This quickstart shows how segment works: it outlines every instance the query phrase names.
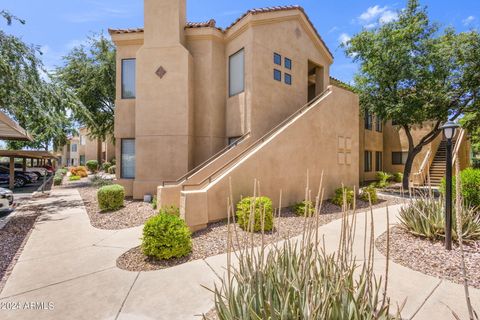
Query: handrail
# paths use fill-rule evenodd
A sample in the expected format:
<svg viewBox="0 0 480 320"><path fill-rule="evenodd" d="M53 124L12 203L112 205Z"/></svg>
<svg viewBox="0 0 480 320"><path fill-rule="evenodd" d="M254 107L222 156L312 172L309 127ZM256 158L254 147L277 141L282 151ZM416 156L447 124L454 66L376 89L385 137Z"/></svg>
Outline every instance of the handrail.
<svg viewBox="0 0 480 320"><path fill-rule="evenodd" d="M429 161L430 157L432 153L432 150L430 149L425 156L419 169L415 174L414 172L414 177L421 176L422 180L424 180L424 176L423 175L426 167ZM415 182L414 180L413 182Z"/></svg>
<svg viewBox="0 0 480 320"><path fill-rule="evenodd" d="M305 105L300 108L284 120L274 127L263 136L254 142L244 150L236 156L219 168L209 175L209 177L204 179L201 182L194 184L187 185L189 184L182 185L182 190L185 190L185 187L197 187L202 185L206 182L211 183L214 175L221 171L246 153L250 151L269 138L287 123L294 119L296 117L301 114L307 109L324 97L328 93L332 90L328 88Z"/></svg>
<svg viewBox="0 0 480 320"><path fill-rule="evenodd" d="M452 165L455 165L456 163L458 153L463 140L465 135L465 131L464 129L460 129L458 137L456 140L453 152Z"/></svg>
<svg viewBox="0 0 480 320"><path fill-rule="evenodd" d="M228 145L206 160L199 165L194 168L181 177L176 180L170 181L164 181L162 182L162 186L171 185L175 185L187 180L194 174L196 173L225 153L235 147L248 137L250 134L250 132L248 132L243 135L237 140L233 143Z"/></svg>

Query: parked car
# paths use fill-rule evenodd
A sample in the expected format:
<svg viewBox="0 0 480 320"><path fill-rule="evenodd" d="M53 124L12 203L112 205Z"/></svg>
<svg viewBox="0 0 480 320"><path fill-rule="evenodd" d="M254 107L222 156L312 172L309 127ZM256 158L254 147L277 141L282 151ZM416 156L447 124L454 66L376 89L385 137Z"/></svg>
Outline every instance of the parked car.
<svg viewBox="0 0 480 320"><path fill-rule="evenodd" d="M46 168L40 167L28 167L27 165L26 170L26 172L30 172L36 174L38 178L39 179L48 174L48 170ZM23 165L20 163L15 163L15 171L22 171L23 173ZM1 166L8 168L9 168L9 163L2 163Z"/></svg>
<svg viewBox="0 0 480 320"><path fill-rule="evenodd" d="M38 178L36 174L27 172L15 171L14 180L14 186L18 188L18 187L22 187L28 184L35 183L38 179ZM9 168L4 167L0 165L0 184L9 184L9 179L10 175Z"/></svg>
<svg viewBox="0 0 480 320"><path fill-rule="evenodd" d="M14 196L12 191L8 189L2 188L0 188L0 212L11 211L13 210L14 202Z"/></svg>

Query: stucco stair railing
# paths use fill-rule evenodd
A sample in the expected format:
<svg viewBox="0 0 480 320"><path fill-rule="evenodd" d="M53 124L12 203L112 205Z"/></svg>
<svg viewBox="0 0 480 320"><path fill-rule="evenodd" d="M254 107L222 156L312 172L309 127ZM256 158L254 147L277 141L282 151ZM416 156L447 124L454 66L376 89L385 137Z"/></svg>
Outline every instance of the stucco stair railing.
<svg viewBox="0 0 480 320"><path fill-rule="evenodd" d="M181 177L176 180L168 181L163 181L162 187L179 185L187 181L202 170L210 165L218 159L228 153L231 153L234 149L244 145L250 136L250 132L248 132L242 136L237 140L233 143L227 146L199 165Z"/></svg>
<svg viewBox="0 0 480 320"><path fill-rule="evenodd" d="M243 157L247 155L254 150L260 145L284 127L311 108L315 106L317 102L318 102L329 93L331 92L330 87L316 97L287 118L281 122L269 131L263 136L251 144L240 153L218 168L210 175L197 183L186 183L182 185L182 191L189 190L193 190L200 189L211 183L226 170L242 159Z"/></svg>

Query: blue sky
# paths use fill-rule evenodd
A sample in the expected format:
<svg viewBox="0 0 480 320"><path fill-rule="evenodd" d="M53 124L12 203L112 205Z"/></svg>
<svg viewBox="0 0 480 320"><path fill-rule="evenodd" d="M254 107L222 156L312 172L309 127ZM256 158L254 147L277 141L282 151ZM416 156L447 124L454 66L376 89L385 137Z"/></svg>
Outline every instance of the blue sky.
<svg viewBox="0 0 480 320"><path fill-rule="evenodd" d="M0 10L5 9L27 21L26 25L15 24L9 28L1 21L0 28L21 37L27 42L42 47L44 64L50 69L61 64L61 57L75 46L83 42L91 32L106 31L109 27L120 28L139 27L143 26L143 0L4 0L0 5ZM213 17L219 26L227 26L248 9L279 5L297 4L303 6L314 24L334 55L335 61L331 71L331 75L347 82L351 81L357 67L344 54L339 44L365 27L371 27L379 21L387 21L395 18L396 11L404 7L407 0L327 0L260 0L233 1L217 0L188 0L188 21L206 21ZM431 18L445 26L453 26L458 32L480 27L480 0L421 0L422 5L427 5Z"/></svg>

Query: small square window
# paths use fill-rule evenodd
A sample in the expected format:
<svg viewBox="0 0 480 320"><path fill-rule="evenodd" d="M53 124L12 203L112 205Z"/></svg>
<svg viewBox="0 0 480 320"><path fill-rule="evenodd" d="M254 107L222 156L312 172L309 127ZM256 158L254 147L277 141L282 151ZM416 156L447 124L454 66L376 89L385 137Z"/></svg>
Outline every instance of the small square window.
<svg viewBox="0 0 480 320"><path fill-rule="evenodd" d="M288 58L285 58L285 68L290 69L291 71L292 67L292 60Z"/></svg>
<svg viewBox="0 0 480 320"><path fill-rule="evenodd" d="M274 78L276 81L280 81L280 82L282 81L282 77L281 72L280 70L274 69Z"/></svg>
<svg viewBox="0 0 480 320"><path fill-rule="evenodd" d="M289 74L285 73L285 83L289 85L293 84L292 83L292 76Z"/></svg>
<svg viewBox="0 0 480 320"><path fill-rule="evenodd" d="M282 56L279 54L278 53L274 53L274 63L277 65L282 65Z"/></svg>

